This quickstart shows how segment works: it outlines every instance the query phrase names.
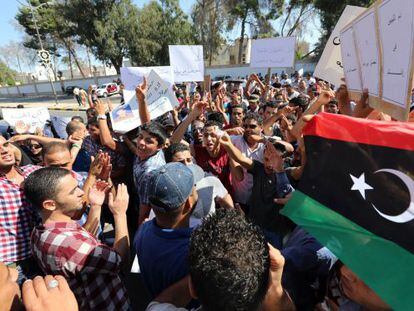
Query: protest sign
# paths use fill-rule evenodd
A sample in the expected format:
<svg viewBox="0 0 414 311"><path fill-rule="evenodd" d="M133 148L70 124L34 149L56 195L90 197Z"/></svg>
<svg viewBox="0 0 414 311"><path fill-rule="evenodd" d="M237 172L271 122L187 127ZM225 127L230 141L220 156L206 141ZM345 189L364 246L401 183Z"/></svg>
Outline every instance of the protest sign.
<svg viewBox="0 0 414 311"><path fill-rule="evenodd" d="M151 119L154 119L171 110L179 104L179 103L175 95L169 82L164 80L154 69L151 69L147 77L147 87L146 100ZM124 133L129 131L141 125L141 122L139 117L137 101L135 95L134 95L132 100L125 104L118 107L111 112L111 120L114 131Z"/></svg>
<svg viewBox="0 0 414 311"><path fill-rule="evenodd" d="M125 87L123 93L124 91L124 97L125 103L129 103L131 107L137 107L137 103L135 95L135 90L136 86L142 83L144 78L148 76L152 69L159 74L165 82L166 81L171 87L174 83L172 67L168 66L156 66L154 67L121 67L121 79Z"/></svg>
<svg viewBox="0 0 414 311"><path fill-rule="evenodd" d="M314 71L314 76L324 80L338 87L344 82L340 80L345 77L344 76L342 61L340 43L341 45L340 36L340 30L348 24L355 18L366 10L365 8L347 5L345 8L327 42L321 57Z"/></svg>
<svg viewBox="0 0 414 311"><path fill-rule="evenodd" d="M130 104L125 104L117 107L110 112L111 121L113 130L120 133L125 133L133 129L134 129L140 125L140 120L137 107L133 109Z"/></svg>
<svg viewBox="0 0 414 311"><path fill-rule="evenodd" d="M10 126L14 127L15 131L20 134L27 133L34 133L38 127L43 130L47 120L50 120L50 115L48 109L45 107L40 107L38 108L24 108L20 109L16 108L3 108L2 111L3 119L8 122Z"/></svg>
<svg viewBox="0 0 414 311"><path fill-rule="evenodd" d="M379 46L377 38L377 25L376 20L375 7L373 6L365 12L353 22L355 40L361 73L362 85L362 89L368 89L370 97L370 103L372 103L376 98L376 102L380 102L380 94L381 90L380 79L380 56Z"/></svg>
<svg viewBox="0 0 414 311"><path fill-rule="evenodd" d="M179 83L179 82L198 81L204 81L204 66L203 47L200 45L169 45L169 50L170 66L172 66L174 75L174 82Z"/></svg>
<svg viewBox="0 0 414 311"><path fill-rule="evenodd" d="M382 83L382 111L399 120L407 120L409 112L409 108L411 100L411 92L413 85L414 39L414 1L394 0L384 0L378 6L378 24L379 36L382 54L382 71L381 75Z"/></svg>
<svg viewBox="0 0 414 311"><path fill-rule="evenodd" d="M341 48L342 61L346 82L351 99L357 99L362 92L362 86L361 73L360 69L358 56L354 38L354 28L350 25L344 29L340 32Z"/></svg>
<svg viewBox="0 0 414 311"><path fill-rule="evenodd" d="M253 40L252 43L251 48L250 67L257 68L287 67L294 67L295 54L296 42L296 37L280 37L276 38L262 39Z"/></svg>

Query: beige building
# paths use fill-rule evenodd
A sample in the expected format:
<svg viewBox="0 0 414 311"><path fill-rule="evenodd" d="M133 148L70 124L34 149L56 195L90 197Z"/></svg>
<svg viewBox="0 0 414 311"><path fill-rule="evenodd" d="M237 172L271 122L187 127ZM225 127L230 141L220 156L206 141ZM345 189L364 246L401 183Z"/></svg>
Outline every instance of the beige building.
<svg viewBox="0 0 414 311"><path fill-rule="evenodd" d="M234 65L238 64L238 56L240 43L240 39L238 39L231 45L223 45L213 57L211 65L213 66L230 65ZM246 64L250 63L251 39L245 38L243 43L242 52L242 57L241 64Z"/></svg>

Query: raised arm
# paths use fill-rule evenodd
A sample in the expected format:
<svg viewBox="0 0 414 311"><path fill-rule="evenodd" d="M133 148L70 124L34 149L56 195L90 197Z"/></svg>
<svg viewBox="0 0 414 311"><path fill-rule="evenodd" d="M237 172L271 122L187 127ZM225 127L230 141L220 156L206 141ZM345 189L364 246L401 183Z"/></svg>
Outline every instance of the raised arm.
<svg viewBox="0 0 414 311"><path fill-rule="evenodd" d="M198 102L194 104L193 105L191 111L187 117L178 125L171 137L170 140L171 143L178 143L183 139L184 135L186 132L191 123L199 116L203 113L204 109L207 105L207 103L203 102Z"/></svg>
<svg viewBox="0 0 414 311"><path fill-rule="evenodd" d="M147 86L147 80L144 76L144 82L137 86L135 90L138 103L139 117L140 115L141 124L149 123L151 120L151 118L146 100Z"/></svg>
<svg viewBox="0 0 414 311"><path fill-rule="evenodd" d="M220 143L229 155L231 159L238 163L246 169L251 169L253 166L253 160L244 156L238 148L234 146L231 140L230 136L227 136L229 135L225 133L221 136L220 141Z"/></svg>
<svg viewBox="0 0 414 311"><path fill-rule="evenodd" d="M303 119L303 117L317 113L320 109L321 106L328 104L330 100L331 100L336 97L335 96L334 92L330 90L323 90L316 101L310 104L309 108L302 114L301 118L298 119L291 132L291 134L295 136L298 139L302 134L303 127L304 127L306 123Z"/></svg>
<svg viewBox="0 0 414 311"><path fill-rule="evenodd" d="M117 143L113 140L107 121L105 113L106 113L106 106L102 101L98 100L97 99L95 106L95 110L97 111L98 115L98 124L100 131L100 138L101 144L112 150L116 150L117 146Z"/></svg>

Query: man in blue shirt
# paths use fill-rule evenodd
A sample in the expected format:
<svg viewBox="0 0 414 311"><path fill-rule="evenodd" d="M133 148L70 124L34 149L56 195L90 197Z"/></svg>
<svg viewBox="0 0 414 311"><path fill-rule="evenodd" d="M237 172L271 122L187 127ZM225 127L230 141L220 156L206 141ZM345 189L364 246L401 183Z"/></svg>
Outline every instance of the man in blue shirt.
<svg viewBox="0 0 414 311"><path fill-rule="evenodd" d="M192 230L189 225L190 216L198 200L198 196L194 186L195 182L191 169L178 162L173 162L165 165L153 171L148 181L148 201L155 214L155 218L142 224L135 237L134 243L143 280L149 292L153 298L171 285L183 278L189 273L188 266L188 249L190 237Z"/></svg>

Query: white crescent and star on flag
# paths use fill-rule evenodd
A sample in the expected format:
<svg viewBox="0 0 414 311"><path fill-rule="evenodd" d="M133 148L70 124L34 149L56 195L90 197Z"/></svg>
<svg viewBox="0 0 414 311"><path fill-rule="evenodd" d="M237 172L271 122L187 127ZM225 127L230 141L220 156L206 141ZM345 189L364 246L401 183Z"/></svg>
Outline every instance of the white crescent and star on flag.
<svg viewBox="0 0 414 311"><path fill-rule="evenodd" d="M376 208L374 204L371 204L377 213L382 217L392 222L399 223L405 223L410 221L414 219L414 180L404 173L400 171L392 169L381 169L374 172L374 174L382 172L392 174L399 178L405 184L408 189L410 197L410 203L408 207L405 211L398 215L393 216L383 213ZM363 172L358 178L350 174L353 184L351 190L355 191L359 191L364 200L366 200L366 196L365 192L368 190L374 190L373 187L366 183L365 179L365 175Z"/></svg>

